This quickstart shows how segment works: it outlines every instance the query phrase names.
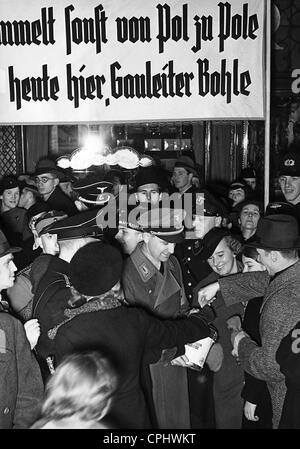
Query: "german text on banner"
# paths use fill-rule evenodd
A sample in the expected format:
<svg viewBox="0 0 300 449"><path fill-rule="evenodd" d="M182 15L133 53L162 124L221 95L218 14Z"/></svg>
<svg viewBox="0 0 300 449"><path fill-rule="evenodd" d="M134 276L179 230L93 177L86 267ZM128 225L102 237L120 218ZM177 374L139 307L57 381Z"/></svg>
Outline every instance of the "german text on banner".
<svg viewBox="0 0 300 449"><path fill-rule="evenodd" d="M231 0L227 1L211 0L144 0L0 0L0 124L35 123L122 122L132 121L264 118L264 0Z"/></svg>

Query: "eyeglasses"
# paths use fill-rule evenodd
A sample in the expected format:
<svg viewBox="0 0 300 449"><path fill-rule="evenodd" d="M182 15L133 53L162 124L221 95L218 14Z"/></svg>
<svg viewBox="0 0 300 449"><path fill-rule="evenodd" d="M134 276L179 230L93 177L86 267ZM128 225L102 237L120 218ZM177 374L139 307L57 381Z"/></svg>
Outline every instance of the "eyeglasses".
<svg viewBox="0 0 300 449"><path fill-rule="evenodd" d="M45 184L46 183L50 180L52 179L52 180L56 178L52 177L41 177L39 178L37 177L34 179L36 184L43 183Z"/></svg>

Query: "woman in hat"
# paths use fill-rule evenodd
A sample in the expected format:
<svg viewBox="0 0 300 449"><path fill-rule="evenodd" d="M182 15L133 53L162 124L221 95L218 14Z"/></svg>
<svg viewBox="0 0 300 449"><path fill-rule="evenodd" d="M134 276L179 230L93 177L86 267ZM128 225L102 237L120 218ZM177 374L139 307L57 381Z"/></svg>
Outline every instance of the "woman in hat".
<svg viewBox="0 0 300 449"><path fill-rule="evenodd" d="M13 245L21 245L22 242L31 237L31 233L28 224L26 210L17 206L18 204L20 196L20 189L18 181L16 177L10 175L4 177L0 184L1 214L0 212L1 220L1 226L9 242Z"/></svg>
<svg viewBox="0 0 300 449"><path fill-rule="evenodd" d="M244 377L242 368L238 365L231 353L232 347L228 327L227 320L233 317L233 321L239 323L244 313L244 308L242 304L237 304L230 307L223 307L218 305L218 297L214 302L212 307L216 315L216 317L213 323L218 330L219 338L216 344L212 346L206 361L211 370L214 371L213 392L215 409L216 427L222 429L241 428L243 409L243 401L241 397L241 392L243 387ZM241 243L232 237L227 230L219 228L213 228L203 237L203 248L200 254L202 258L208 262L213 272L198 284L194 291L196 299L198 290L222 277L241 272L243 268L242 264L236 257L241 250Z"/></svg>

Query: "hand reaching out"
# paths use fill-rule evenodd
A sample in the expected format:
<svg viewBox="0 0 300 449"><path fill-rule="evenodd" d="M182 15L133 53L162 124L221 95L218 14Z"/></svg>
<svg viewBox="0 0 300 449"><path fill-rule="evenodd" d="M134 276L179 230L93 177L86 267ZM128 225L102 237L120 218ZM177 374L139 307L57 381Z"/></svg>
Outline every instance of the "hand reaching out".
<svg viewBox="0 0 300 449"><path fill-rule="evenodd" d="M215 282L201 289L198 293L198 302L201 308L202 308L206 305L210 305L213 300L214 300L216 295L219 290L219 283Z"/></svg>
<svg viewBox="0 0 300 449"><path fill-rule="evenodd" d="M32 319L27 321L24 325L24 327L26 335L31 347L32 351L36 345L40 335L40 325L37 319Z"/></svg>

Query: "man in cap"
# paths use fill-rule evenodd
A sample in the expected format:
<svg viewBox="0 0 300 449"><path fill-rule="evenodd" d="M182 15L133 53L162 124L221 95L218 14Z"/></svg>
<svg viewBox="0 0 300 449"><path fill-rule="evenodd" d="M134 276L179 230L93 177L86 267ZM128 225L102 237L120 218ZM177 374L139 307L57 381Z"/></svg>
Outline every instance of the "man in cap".
<svg viewBox="0 0 300 449"><path fill-rule="evenodd" d="M50 372L43 362L47 362L48 369L51 369L51 359L53 348L53 342L49 340L47 333L49 329L59 323L63 318L63 313L68 304L69 296L68 282L66 277L69 273L69 262L78 249L90 242L96 241L103 236L102 230L97 224L97 210L90 210L62 220L57 221L42 229L41 233L41 237L45 234L49 234L54 240L58 242L60 251L58 257L53 257L50 262L45 273L36 287L33 302L33 317L38 318L41 328L41 335L36 349L41 361L42 372L45 378Z"/></svg>
<svg viewBox="0 0 300 449"><path fill-rule="evenodd" d="M0 341L1 363L0 401L1 405L0 424L0 429L21 428L29 428L37 418L40 410L40 404L43 398L43 385L38 365L33 355L23 327L20 321L15 318L8 313L0 311ZM0 233L0 291L12 287L14 282L16 267L13 261L13 254L20 250L20 248L11 248L2 231Z"/></svg>
<svg viewBox="0 0 300 449"><path fill-rule="evenodd" d="M125 264L122 280L126 299L130 304L142 306L160 317L173 318L183 315L189 309L184 290L180 266L178 260L173 256L175 244L183 240L183 222L185 214L183 209L153 208L141 214L138 221L143 230L142 240L127 260ZM186 369L178 367L166 367L159 365L151 365L150 369L153 386L153 395L156 415L159 428L190 428L188 395Z"/></svg>
<svg viewBox="0 0 300 449"><path fill-rule="evenodd" d="M196 169L195 164L192 159L188 156L181 156L176 160L173 171L172 180L177 191L182 195L186 193L194 193L196 189L193 185L192 181L193 177L199 177Z"/></svg>
<svg viewBox="0 0 300 449"><path fill-rule="evenodd" d="M276 360L276 352L282 339L300 319L300 280L299 275L300 263L297 250L300 246L299 233L296 219L290 216L278 214L260 218L255 238L249 245L256 248L259 254L259 261L266 267L267 271L244 273L221 278L215 283L209 285L198 292L198 299L200 306L209 304L216 298L216 293L220 290L226 306L264 295L261 311L260 326L262 345L260 348L245 332L233 332L232 339L234 348L234 352L245 371L253 376L266 381L271 395L273 411L273 427L277 429L279 422L286 391L285 379Z"/></svg>
<svg viewBox="0 0 300 449"><path fill-rule="evenodd" d="M295 206L297 213L298 227L300 223L300 153L295 151L287 153L281 160L279 170L279 176L278 181L286 202L293 204Z"/></svg>
<svg viewBox="0 0 300 449"><path fill-rule="evenodd" d="M37 164L34 175L34 179L38 189L39 193L45 202L47 202L52 210L60 210L64 212L69 216L75 215L77 211L73 201L59 188L59 184L60 180L64 178L64 173L56 166L55 162L50 159L40 159Z"/></svg>
<svg viewBox="0 0 300 449"><path fill-rule="evenodd" d="M135 176L135 186L136 192L135 194L137 202L141 204L150 203L155 205L159 202L160 196L160 182L157 170L154 166L144 168L140 168Z"/></svg>
<svg viewBox="0 0 300 449"><path fill-rule="evenodd" d="M59 253L59 248L56 236L46 233L42 234L43 229L56 221L67 218L67 215L62 212L54 211L47 212L43 212L33 217L29 223L31 229L34 237L34 246L35 250L41 247L42 253L37 256L34 261L17 273L15 284L11 288L7 289L7 293L10 304L13 310L21 319L26 321L32 317L32 302L35 289L35 286L45 273L52 258Z"/></svg>

